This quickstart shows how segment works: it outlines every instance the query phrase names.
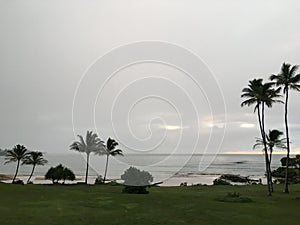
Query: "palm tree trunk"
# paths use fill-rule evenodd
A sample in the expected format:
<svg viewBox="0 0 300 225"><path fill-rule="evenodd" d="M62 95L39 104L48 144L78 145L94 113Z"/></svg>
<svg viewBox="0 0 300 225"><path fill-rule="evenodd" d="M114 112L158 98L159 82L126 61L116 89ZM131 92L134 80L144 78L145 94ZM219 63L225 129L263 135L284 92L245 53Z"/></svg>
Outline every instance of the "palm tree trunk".
<svg viewBox="0 0 300 225"><path fill-rule="evenodd" d="M34 164L30 175L27 181L27 185L28 184L34 172L34 171L36 164Z"/></svg>
<svg viewBox="0 0 300 225"><path fill-rule="evenodd" d="M272 159L272 154L273 150L274 149L270 148L270 154L269 161L269 165L270 179L271 192L274 192L273 186L272 175L271 165Z"/></svg>
<svg viewBox="0 0 300 225"><path fill-rule="evenodd" d="M104 176L103 183L105 183L107 171L108 165L109 154L107 154L106 163Z"/></svg>
<svg viewBox="0 0 300 225"><path fill-rule="evenodd" d="M20 160L18 160L17 165L16 171L13 179L12 183L14 183L17 176L20 162Z"/></svg>
<svg viewBox="0 0 300 225"><path fill-rule="evenodd" d="M286 88L286 93L285 110L285 124L286 132L287 148L287 156L286 163L285 180L284 193L289 193L288 184L288 174L289 162L290 146L289 137L288 120L288 88Z"/></svg>
<svg viewBox="0 0 300 225"><path fill-rule="evenodd" d="M89 158L90 154L88 152L87 155L87 159L86 170L85 183L86 185L87 183L88 176L89 164Z"/></svg>
<svg viewBox="0 0 300 225"><path fill-rule="evenodd" d="M258 117L259 123L261 134L263 140L264 148L265 162L267 178L268 194L270 197L271 195L270 177L269 168L269 161L268 157L266 141L265 137L264 124L264 102L262 105L262 112L260 115L260 108L258 105Z"/></svg>
<svg viewBox="0 0 300 225"><path fill-rule="evenodd" d="M265 126L265 105L263 102L262 107L262 120L263 136L264 136L263 138L265 153L265 158L267 170L268 184L268 195L271 196L271 192L273 192L271 171L270 162L268 155L267 143L266 139Z"/></svg>

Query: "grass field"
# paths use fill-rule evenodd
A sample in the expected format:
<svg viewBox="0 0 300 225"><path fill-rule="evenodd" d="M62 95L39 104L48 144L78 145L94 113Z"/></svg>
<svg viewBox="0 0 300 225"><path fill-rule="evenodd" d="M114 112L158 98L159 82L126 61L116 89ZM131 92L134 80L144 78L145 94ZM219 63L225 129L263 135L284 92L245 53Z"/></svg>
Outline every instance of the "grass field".
<svg viewBox="0 0 300 225"><path fill-rule="evenodd" d="M206 186L184 187L152 187L148 195L121 194L122 187L106 185L89 186L81 185L54 185L22 185L0 184L0 225L27 225L31 224L42 225L84 225L111 224L167 224L234 225L248 224L263 225L295 225L300 224L299 218L300 206L300 185L290 185L290 194L282 194L282 186L275 186L275 194L271 197L266 197L266 187L258 185L246 186ZM228 192L239 192L241 197L250 198L251 202L243 202L243 199L226 197Z"/></svg>

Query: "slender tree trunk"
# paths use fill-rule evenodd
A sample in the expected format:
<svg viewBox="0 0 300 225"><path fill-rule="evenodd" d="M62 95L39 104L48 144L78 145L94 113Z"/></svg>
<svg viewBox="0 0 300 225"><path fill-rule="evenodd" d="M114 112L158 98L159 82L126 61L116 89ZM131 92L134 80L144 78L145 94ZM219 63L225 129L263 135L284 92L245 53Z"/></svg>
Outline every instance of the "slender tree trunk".
<svg viewBox="0 0 300 225"><path fill-rule="evenodd" d="M90 154L88 152L87 154L87 158L86 171L85 184L87 184L88 175L89 167L89 158Z"/></svg>
<svg viewBox="0 0 300 225"><path fill-rule="evenodd" d="M267 143L266 139L265 126L265 105L266 104L262 103L262 120L263 136L264 136L263 139L265 151L265 155L266 165L268 167L267 172L267 176L269 181L268 182L268 186L269 196L271 196L271 192L273 192L271 171L270 162L268 155Z"/></svg>
<svg viewBox="0 0 300 225"><path fill-rule="evenodd" d="M12 183L14 183L18 173L19 168L20 160L18 160L16 170Z"/></svg>
<svg viewBox="0 0 300 225"><path fill-rule="evenodd" d="M285 109L285 124L286 132L287 148L287 156L286 163L285 180L284 193L289 193L288 184L288 174L289 162L290 146L289 136L288 121L288 91L289 91L287 86L286 90L286 94Z"/></svg>
<svg viewBox="0 0 300 225"><path fill-rule="evenodd" d="M271 165L272 159L272 154L273 150L274 149L270 148L270 154L269 161L269 165L270 179L271 192L274 192L273 186L272 175Z"/></svg>
<svg viewBox="0 0 300 225"><path fill-rule="evenodd" d="M271 196L270 176L269 169L269 162L267 148L265 136L264 125L264 103L262 103L262 113L260 113L260 108L258 105L258 117L260 129L263 142L264 146L265 164L266 168L267 180L268 191L268 195Z"/></svg>
<svg viewBox="0 0 300 225"><path fill-rule="evenodd" d="M108 165L109 154L107 154L106 163L104 176L103 183L105 183L107 171Z"/></svg>
<svg viewBox="0 0 300 225"><path fill-rule="evenodd" d="M30 175L27 181L27 185L28 184L34 172L34 171L36 164L34 164Z"/></svg>

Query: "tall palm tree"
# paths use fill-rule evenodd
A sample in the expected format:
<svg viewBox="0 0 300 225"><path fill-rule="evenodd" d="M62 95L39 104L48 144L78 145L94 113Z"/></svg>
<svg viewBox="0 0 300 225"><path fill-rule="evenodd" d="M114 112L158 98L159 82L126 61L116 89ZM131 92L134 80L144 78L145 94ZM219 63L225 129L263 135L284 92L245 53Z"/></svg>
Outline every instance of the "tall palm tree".
<svg viewBox="0 0 300 225"><path fill-rule="evenodd" d="M272 156L274 149L274 148L281 149L286 149L286 139L281 137L283 134L284 133L280 131L275 129L273 130L269 130L268 134L266 136L266 140L269 152L269 171L271 171ZM263 141L260 137L256 140L256 144L253 147L253 149L256 149L258 147L264 146ZM272 186L272 191L273 191L273 187ZM272 185L272 183L270 184Z"/></svg>
<svg viewBox="0 0 300 225"><path fill-rule="evenodd" d="M270 76L270 80L275 80L277 86L279 86L283 87L283 92L285 95L285 110L284 117L286 133L287 147L287 158L286 169L285 180L284 191L285 193L289 193L288 184L288 168L289 164L290 146L289 134L288 119L288 106L289 94L289 90L293 90L300 91L300 74L296 74L296 72L299 67L298 65L291 66L290 64L284 63L283 63L281 67L281 72L277 75L272 75Z"/></svg>
<svg viewBox="0 0 300 225"><path fill-rule="evenodd" d="M36 151L32 151L24 158L22 164L31 165L33 166L32 169L31 173L27 181L28 184L34 172L36 166L39 165L44 165L48 162L47 160L43 158L43 153L41 152Z"/></svg>
<svg viewBox="0 0 300 225"><path fill-rule="evenodd" d="M6 160L5 164L13 162L17 162L17 165L15 174L12 182L14 183L18 173L20 162L22 160L26 157L29 153L26 147L18 144L19 145L14 146L12 150L8 150L6 154L5 160Z"/></svg>
<svg viewBox="0 0 300 225"><path fill-rule="evenodd" d="M242 93L241 97L246 99L241 103L241 107L255 105L254 112L257 112L258 121L262 140L263 140L265 160L267 178L268 188L268 194L271 195L271 172L269 169L269 159L267 149L267 145L265 131L265 106L270 107L276 102L281 102L276 98L280 97L279 93L281 88L276 89L272 88L273 83L263 83L263 79L254 79L249 81L248 87L242 89Z"/></svg>
<svg viewBox="0 0 300 225"><path fill-rule="evenodd" d="M80 141L74 141L70 146L70 150L75 150L82 153L86 153L87 158L86 163L86 169L85 184L87 184L88 173L89 167L89 161L90 153L95 152L93 153L98 152L104 149L104 145L102 141L100 139L97 134L92 132L93 131L87 131L85 141L84 138L80 135L78 135Z"/></svg>
<svg viewBox="0 0 300 225"><path fill-rule="evenodd" d="M103 181L103 183L105 183L107 172L108 166L109 156L114 156L121 155L123 156L122 150L120 149L116 149L116 146L118 146L118 141L117 143L114 139L108 138L107 142L106 143L104 154L106 154L106 163L104 176Z"/></svg>

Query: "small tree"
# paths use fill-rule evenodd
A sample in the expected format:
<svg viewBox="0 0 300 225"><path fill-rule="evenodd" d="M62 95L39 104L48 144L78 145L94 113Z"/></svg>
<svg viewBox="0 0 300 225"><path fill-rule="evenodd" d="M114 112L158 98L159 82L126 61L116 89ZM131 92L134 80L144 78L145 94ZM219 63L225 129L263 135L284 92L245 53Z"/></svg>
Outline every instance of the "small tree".
<svg viewBox="0 0 300 225"><path fill-rule="evenodd" d="M53 168L53 167L50 168L45 175L45 179L51 179L53 183L57 183L61 180L63 180L63 185L65 182L65 180L70 180L72 181L76 178L74 173L69 169L65 167L60 164L59 165Z"/></svg>
<svg viewBox="0 0 300 225"><path fill-rule="evenodd" d="M145 171L142 171L134 167L131 167L125 171L123 175L121 175L121 179L125 181L124 182L125 187L123 191L123 192L127 193L131 193L144 194L148 193L148 191L146 191L146 187L151 185L152 180L153 182L153 178L152 176L149 172Z"/></svg>
<svg viewBox="0 0 300 225"><path fill-rule="evenodd" d="M64 168L63 171L62 175L63 185L65 182L65 180L71 180L71 181L75 180L75 175L70 169L66 168Z"/></svg>
<svg viewBox="0 0 300 225"><path fill-rule="evenodd" d="M45 179L51 179L53 183L54 185L54 183L58 183L58 179L59 175L58 174L58 170L56 166L56 170L54 167L51 167L47 172L45 175Z"/></svg>

